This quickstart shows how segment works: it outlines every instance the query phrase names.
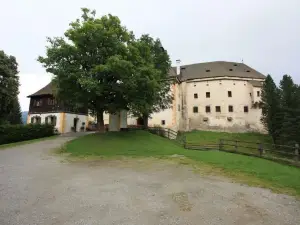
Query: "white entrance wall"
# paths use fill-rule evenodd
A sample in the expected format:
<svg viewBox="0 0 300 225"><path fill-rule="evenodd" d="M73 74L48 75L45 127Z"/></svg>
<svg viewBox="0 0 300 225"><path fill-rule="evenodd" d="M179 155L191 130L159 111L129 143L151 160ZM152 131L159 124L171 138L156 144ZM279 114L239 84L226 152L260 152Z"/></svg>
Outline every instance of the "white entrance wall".
<svg viewBox="0 0 300 225"><path fill-rule="evenodd" d="M82 123L85 123L84 127L88 126L87 125L88 117L87 115L82 115L67 113L65 113L65 118L64 133L72 132L72 129L71 129L74 125L74 119L77 118L78 118L76 130L77 132L81 130L80 129L82 125Z"/></svg>
<svg viewBox="0 0 300 225"><path fill-rule="evenodd" d="M109 117L109 131L119 131L120 129L120 114L118 113L114 114L110 114Z"/></svg>
<svg viewBox="0 0 300 225"><path fill-rule="evenodd" d="M72 129L71 129L74 125L74 118L78 118L77 127L76 131L80 131L80 129L82 125L83 121L85 123L84 127L88 126L87 125L88 120L88 116L86 115L82 115L67 113L44 113L40 114L28 114L27 122L28 124L31 123L31 118L37 116L41 117L41 123L45 123L45 118L49 116L56 116L56 124L55 128L61 133L65 133L72 132Z"/></svg>
<svg viewBox="0 0 300 225"><path fill-rule="evenodd" d="M56 124L55 128L59 130L60 133L61 131L60 132L61 124L61 113L45 113L41 114L28 114L27 120L27 124L31 123L31 118L34 117L38 116L41 117L41 123L45 123L45 118L49 116L56 116Z"/></svg>

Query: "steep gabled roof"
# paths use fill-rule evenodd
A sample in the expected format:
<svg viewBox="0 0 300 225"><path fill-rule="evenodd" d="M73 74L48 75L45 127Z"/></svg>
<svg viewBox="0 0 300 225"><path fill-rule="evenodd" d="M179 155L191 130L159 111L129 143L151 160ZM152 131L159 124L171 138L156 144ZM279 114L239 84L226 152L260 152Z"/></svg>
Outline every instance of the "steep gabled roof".
<svg viewBox="0 0 300 225"><path fill-rule="evenodd" d="M243 63L230 62L220 61L214 61L216 62L196 63L198 64L185 65L181 66L182 80L199 79L203 78L207 78L224 77L224 76L231 77L250 78L259 79L265 79L265 76L259 72ZM170 76L176 74L176 67L172 67L170 71Z"/></svg>
<svg viewBox="0 0 300 225"><path fill-rule="evenodd" d="M54 89L52 82L51 82L45 86L41 89L33 94L32 94L26 97L44 96L42 95L53 95L53 89L54 91L53 87Z"/></svg>

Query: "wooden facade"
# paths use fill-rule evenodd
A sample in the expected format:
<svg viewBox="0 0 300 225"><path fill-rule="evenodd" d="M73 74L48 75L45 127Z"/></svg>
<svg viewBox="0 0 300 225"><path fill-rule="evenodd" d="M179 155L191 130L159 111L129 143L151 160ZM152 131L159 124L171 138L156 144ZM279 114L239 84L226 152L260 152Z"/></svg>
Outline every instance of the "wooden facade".
<svg viewBox="0 0 300 225"><path fill-rule="evenodd" d="M53 94L53 88L51 83L50 83L37 92L27 97L31 98L30 99L29 114L53 113L57 112L74 113L72 114L87 115L88 113L88 109L86 108L79 108L75 109L71 104L67 105L65 104L61 101L56 100Z"/></svg>

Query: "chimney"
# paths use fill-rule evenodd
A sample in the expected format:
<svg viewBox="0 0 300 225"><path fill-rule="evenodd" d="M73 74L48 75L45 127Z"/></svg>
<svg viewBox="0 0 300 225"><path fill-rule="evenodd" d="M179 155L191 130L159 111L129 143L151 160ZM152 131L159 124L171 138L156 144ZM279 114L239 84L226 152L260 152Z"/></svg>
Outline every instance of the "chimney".
<svg viewBox="0 0 300 225"><path fill-rule="evenodd" d="M180 69L181 60L179 59L177 60L176 61L176 75L179 76L181 72Z"/></svg>

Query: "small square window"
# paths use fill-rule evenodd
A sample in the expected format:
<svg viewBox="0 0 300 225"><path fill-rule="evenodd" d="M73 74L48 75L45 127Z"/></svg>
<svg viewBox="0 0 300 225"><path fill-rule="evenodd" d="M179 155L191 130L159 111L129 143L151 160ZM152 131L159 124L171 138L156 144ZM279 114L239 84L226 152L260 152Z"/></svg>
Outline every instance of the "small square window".
<svg viewBox="0 0 300 225"><path fill-rule="evenodd" d="M198 107L196 106L193 107L193 112L196 113L198 113Z"/></svg>
<svg viewBox="0 0 300 225"><path fill-rule="evenodd" d="M206 92L206 98L210 98L210 92Z"/></svg>
<svg viewBox="0 0 300 225"><path fill-rule="evenodd" d="M165 125L165 120L161 120L161 125Z"/></svg>
<svg viewBox="0 0 300 225"><path fill-rule="evenodd" d="M210 72L210 70L208 69L206 69L206 72Z"/></svg>
<svg viewBox="0 0 300 225"><path fill-rule="evenodd" d="M211 107L210 106L206 106L206 110L205 108L206 113L210 113L211 111Z"/></svg>
<svg viewBox="0 0 300 225"><path fill-rule="evenodd" d="M229 69L229 71L233 71L233 69Z"/></svg>
<svg viewBox="0 0 300 225"><path fill-rule="evenodd" d="M196 93L194 93L194 99L197 99L198 98L198 94Z"/></svg>
<svg viewBox="0 0 300 225"><path fill-rule="evenodd" d="M252 97L252 93L248 93L250 94L250 97Z"/></svg>
<svg viewBox="0 0 300 225"><path fill-rule="evenodd" d="M257 91L257 97L261 96L260 95L260 91Z"/></svg>
<svg viewBox="0 0 300 225"><path fill-rule="evenodd" d="M244 112L247 113L249 112L249 110L248 106L244 106Z"/></svg>
<svg viewBox="0 0 300 225"><path fill-rule="evenodd" d="M228 106L228 111L231 112L233 112L233 106L231 105Z"/></svg>
<svg viewBox="0 0 300 225"><path fill-rule="evenodd" d="M232 92L230 91L228 91L228 97L232 97Z"/></svg>
<svg viewBox="0 0 300 225"><path fill-rule="evenodd" d="M216 112L221 112L221 107L220 106L216 106Z"/></svg>

